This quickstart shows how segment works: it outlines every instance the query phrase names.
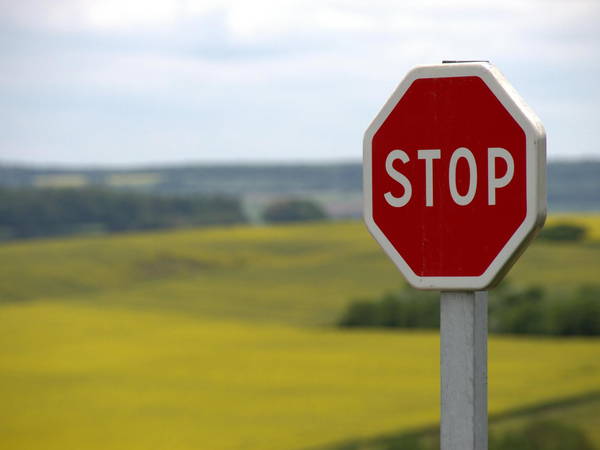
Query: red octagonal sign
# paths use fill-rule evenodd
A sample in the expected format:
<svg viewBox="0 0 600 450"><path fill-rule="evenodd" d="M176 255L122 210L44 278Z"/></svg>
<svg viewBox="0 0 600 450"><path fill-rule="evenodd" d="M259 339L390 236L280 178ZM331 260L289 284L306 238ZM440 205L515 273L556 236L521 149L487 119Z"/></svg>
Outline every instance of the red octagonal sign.
<svg viewBox="0 0 600 450"><path fill-rule="evenodd" d="M544 222L546 209L545 190L545 134L542 124L497 69L487 63L460 63L418 67L409 72L366 131L364 139L364 164L365 220L370 231L412 285L420 289L465 290L485 289L496 283L508 269Z"/></svg>

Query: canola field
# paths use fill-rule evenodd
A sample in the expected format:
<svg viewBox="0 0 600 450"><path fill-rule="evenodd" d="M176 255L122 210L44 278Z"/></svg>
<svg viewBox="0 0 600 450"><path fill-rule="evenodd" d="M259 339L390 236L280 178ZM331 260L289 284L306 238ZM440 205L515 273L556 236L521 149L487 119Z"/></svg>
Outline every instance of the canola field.
<svg viewBox="0 0 600 450"><path fill-rule="evenodd" d="M331 443L434 424L439 420L439 336L431 332L342 331L331 326L348 302L358 297L372 297L403 285L399 275L359 223L333 223L293 226L197 230L34 241L4 244L0 248L0 449L292 449L317 448ZM491 414L562 398L600 391L600 339L517 338L492 336L489 345L489 401ZM593 235L585 243L534 243L508 275L514 284L538 284L558 290L596 281L600 270L600 245Z"/></svg>
<svg viewBox="0 0 600 450"><path fill-rule="evenodd" d="M36 240L0 244L0 303L39 299L84 302L103 307L167 310L207 317L308 326L330 325L337 319L346 304L357 298L372 298L404 285L403 278L359 222L266 227L238 227L153 233L137 233L81 238ZM539 285L549 290L560 290L600 281L600 237L580 243L561 243L535 242L508 273L508 281L516 285ZM600 216L592 216L594 223L600 224Z"/></svg>
<svg viewBox="0 0 600 450"><path fill-rule="evenodd" d="M549 216L546 222L546 225L554 225L562 223L578 225L586 228L586 236L589 240L596 241L600 241L600 222L598 214L594 213L586 213L574 214L564 213Z"/></svg>

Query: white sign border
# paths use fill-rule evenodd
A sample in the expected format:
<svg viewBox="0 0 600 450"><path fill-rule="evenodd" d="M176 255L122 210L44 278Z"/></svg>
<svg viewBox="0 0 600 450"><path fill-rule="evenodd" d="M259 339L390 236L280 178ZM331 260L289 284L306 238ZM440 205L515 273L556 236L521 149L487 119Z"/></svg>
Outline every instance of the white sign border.
<svg viewBox="0 0 600 450"><path fill-rule="evenodd" d="M364 219L369 231L413 287L426 290L483 290L493 286L502 278L543 225L546 217L546 134L542 123L501 73L492 64L485 62L469 62L422 66L418 66L411 70L401 82L367 129L363 141L363 171ZM416 275L375 222L373 216L372 191L372 142L374 135L415 80L425 78L467 77L473 76L480 77L522 129L526 137L526 201L527 211L525 219L481 276L432 277L423 277Z"/></svg>

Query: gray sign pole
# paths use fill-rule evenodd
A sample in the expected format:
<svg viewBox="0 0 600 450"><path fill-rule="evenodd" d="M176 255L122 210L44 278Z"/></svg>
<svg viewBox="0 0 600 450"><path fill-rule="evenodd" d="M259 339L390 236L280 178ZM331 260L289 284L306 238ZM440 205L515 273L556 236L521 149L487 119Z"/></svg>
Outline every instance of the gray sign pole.
<svg viewBox="0 0 600 450"><path fill-rule="evenodd" d="M441 292L441 299L441 437L441 450L488 450L487 407L487 291L465 291L463 292Z"/></svg>

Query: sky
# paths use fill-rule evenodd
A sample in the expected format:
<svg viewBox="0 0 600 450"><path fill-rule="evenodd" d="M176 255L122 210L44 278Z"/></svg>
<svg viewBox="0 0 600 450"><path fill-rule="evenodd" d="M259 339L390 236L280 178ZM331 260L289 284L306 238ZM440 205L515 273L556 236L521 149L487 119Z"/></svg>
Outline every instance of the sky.
<svg viewBox="0 0 600 450"><path fill-rule="evenodd" d="M416 65L436 64L444 60L489 60L500 69L543 121L548 135L549 159L600 158L600 1L520 0L487 1L461 0L386 1L268 0L0 0L0 163L87 166L207 163L360 160L363 133L407 71Z"/></svg>

